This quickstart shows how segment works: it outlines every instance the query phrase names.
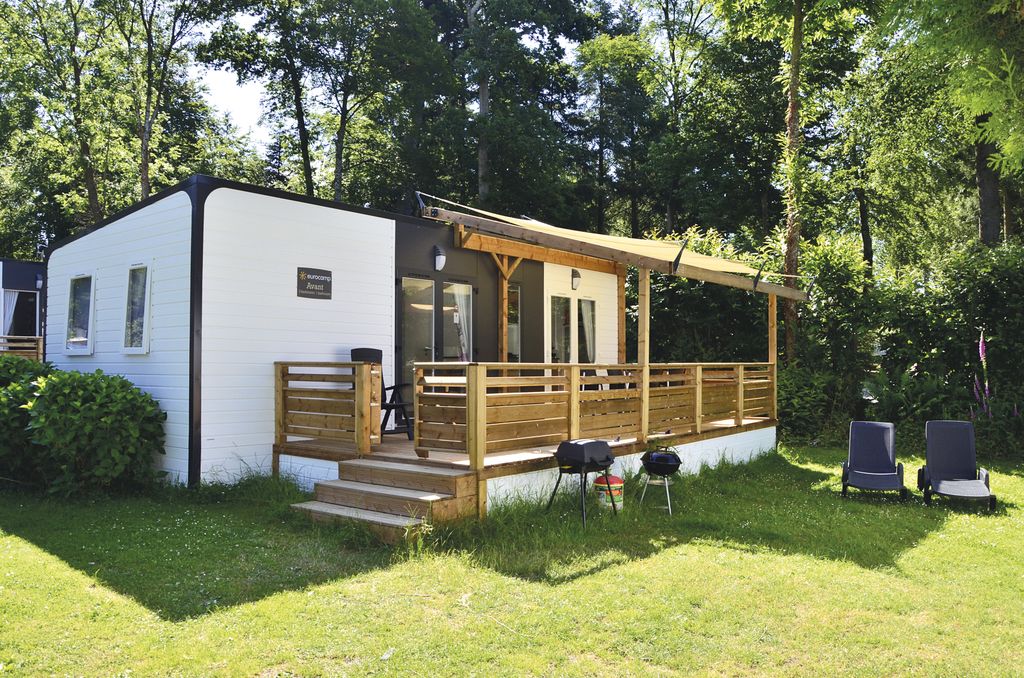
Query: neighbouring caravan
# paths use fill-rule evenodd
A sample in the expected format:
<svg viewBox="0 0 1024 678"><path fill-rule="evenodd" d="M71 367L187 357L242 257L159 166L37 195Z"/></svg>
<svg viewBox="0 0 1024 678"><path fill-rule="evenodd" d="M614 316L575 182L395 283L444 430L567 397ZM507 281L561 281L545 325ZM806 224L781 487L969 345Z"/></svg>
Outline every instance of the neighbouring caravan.
<svg viewBox="0 0 1024 678"><path fill-rule="evenodd" d="M458 246L452 226L420 218L355 207L197 175L110 218L82 234L56 245L48 254L45 285L46 357L60 368L121 374L158 399L167 414L166 455L156 462L176 481L231 480L246 472L268 473L275 433L274 361L348 361L353 347L382 349L384 384L408 383L415 361L615 362L622 359L623 322L617 309L621 283L615 272L585 271L580 285L578 270L551 262L523 260L503 282L493 254ZM332 464L324 464L312 477L329 477Z"/></svg>
<svg viewBox="0 0 1024 678"><path fill-rule="evenodd" d="M2 293L3 326L0 335L7 337L41 337L41 318L39 298L43 283L45 266L40 262L32 262L0 257L0 286Z"/></svg>

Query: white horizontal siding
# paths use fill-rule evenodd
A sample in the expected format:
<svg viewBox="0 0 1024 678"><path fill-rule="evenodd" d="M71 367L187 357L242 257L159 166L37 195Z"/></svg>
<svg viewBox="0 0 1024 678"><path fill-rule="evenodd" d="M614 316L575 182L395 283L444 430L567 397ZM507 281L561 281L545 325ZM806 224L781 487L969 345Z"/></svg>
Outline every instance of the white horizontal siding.
<svg viewBox="0 0 1024 678"><path fill-rule="evenodd" d="M580 289L573 291L571 287L571 268L551 263L544 263L544 362L551 362L551 296L572 298L573 320L571 328L573 355L576 356L578 327L576 321L578 299L595 300L595 351L597 363L617 363L618 353L618 290L617 275L581 269Z"/></svg>
<svg viewBox="0 0 1024 678"><path fill-rule="evenodd" d="M203 259L202 353L202 466L204 479L232 480L247 471L269 473L274 431L274 383L272 366L275 361L323 360L348 361L352 347L374 347L384 350L384 379L394 384L395 224L392 220L224 188L213 190L205 205ZM334 289L330 300L297 298L296 277L299 266L331 270ZM307 467L289 468L289 458L282 458L282 472L309 475Z"/></svg>
<svg viewBox="0 0 1024 678"><path fill-rule="evenodd" d="M61 369L84 371L102 370L107 373L122 375L155 397L167 414L165 455L157 459L158 467L168 472L172 480L183 483L187 478L188 449L189 349L189 309L191 230L191 201L185 192L177 192L105 226L54 251L49 260L47 271L47 322L46 344L47 358ZM130 355L122 353L128 267L137 262L151 265L150 350L148 354ZM92 324L94 350L92 355L65 355L65 346L70 278L79 274L94 275L94 314Z"/></svg>

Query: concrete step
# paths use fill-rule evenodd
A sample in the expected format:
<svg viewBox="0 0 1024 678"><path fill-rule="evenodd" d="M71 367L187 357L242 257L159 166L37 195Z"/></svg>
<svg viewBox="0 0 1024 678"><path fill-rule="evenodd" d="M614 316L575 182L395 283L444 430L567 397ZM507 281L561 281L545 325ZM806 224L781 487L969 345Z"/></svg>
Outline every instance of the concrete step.
<svg viewBox="0 0 1024 678"><path fill-rule="evenodd" d="M380 485L450 495L454 497L467 497L476 495L475 476L471 471L364 458L339 462L339 479L374 485Z"/></svg>

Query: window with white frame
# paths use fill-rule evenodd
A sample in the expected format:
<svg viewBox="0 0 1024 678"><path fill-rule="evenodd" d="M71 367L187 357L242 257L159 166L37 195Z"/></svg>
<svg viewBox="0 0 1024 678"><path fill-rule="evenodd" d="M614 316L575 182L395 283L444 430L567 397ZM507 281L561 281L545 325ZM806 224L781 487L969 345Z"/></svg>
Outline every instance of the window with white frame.
<svg viewBox="0 0 1024 678"><path fill-rule="evenodd" d="M93 275L80 275L71 278L69 288L69 299L66 341L66 352L74 354L88 354L92 352L92 335L91 328L93 304Z"/></svg>
<svg viewBox="0 0 1024 678"><path fill-rule="evenodd" d="M123 342L123 350L127 353L144 353L148 352L149 328L148 324L149 308L149 266L142 264L130 266L128 272L125 319Z"/></svg>

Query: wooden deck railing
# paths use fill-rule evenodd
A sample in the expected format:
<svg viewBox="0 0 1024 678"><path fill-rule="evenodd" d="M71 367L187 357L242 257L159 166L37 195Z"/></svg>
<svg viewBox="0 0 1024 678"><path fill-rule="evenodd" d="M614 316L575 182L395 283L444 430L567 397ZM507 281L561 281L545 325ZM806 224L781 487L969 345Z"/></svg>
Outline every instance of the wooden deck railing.
<svg viewBox="0 0 1024 678"><path fill-rule="evenodd" d="M35 336L0 336L0 354L16 355L38 361L42 361L44 355L43 338Z"/></svg>
<svg viewBox="0 0 1024 678"><path fill-rule="evenodd" d="M491 452L555 445L565 439L585 437L643 441L700 433L711 427L738 426L749 420L776 419L775 366L769 363L653 364L646 366L631 364L416 363L415 381L415 444L417 451L443 450L467 452L473 468L483 468L484 455Z"/></svg>
<svg viewBox="0 0 1024 678"><path fill-rule="evenodd" d="M381 428L382 373L380 364L353 362L275 362L276 444L283 444L291 438L320 438L353 442L360 453L369 453L372 444L381 442Z"/></svg>

